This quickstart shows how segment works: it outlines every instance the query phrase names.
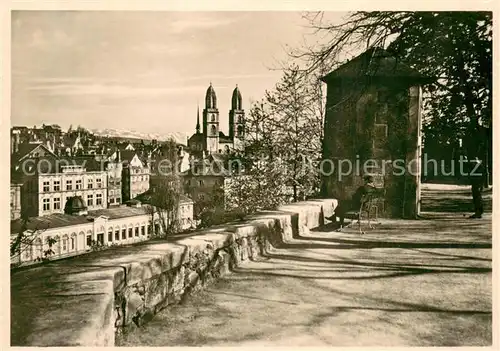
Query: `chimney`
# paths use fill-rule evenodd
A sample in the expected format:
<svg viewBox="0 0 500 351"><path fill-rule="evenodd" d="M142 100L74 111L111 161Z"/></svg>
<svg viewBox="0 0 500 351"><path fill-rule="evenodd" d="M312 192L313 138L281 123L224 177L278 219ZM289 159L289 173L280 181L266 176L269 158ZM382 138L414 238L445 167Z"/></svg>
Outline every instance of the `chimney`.
<svg viewBox="0 0 500 351"><path fill-rule="evenodd" d="M14 134L14 148L14 153L17 153L19 151L20 137L19 132L16 131Z"/></svg>

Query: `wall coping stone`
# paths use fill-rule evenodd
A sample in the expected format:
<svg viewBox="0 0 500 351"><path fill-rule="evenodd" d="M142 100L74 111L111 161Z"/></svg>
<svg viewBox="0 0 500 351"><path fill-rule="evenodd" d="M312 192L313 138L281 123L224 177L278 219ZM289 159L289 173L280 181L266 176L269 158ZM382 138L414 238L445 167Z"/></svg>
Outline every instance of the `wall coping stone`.
<svg viewBox="0 0 500 351"><path fill-rule="evenodd" d="M292 217L298 217L299 230L313 228L321 223L320 215L328 216L332 214L338 202L333 199L319 199L281 206L277 211L266 211L250 217L245 221L229 223L201 231L197 234L170 242L153 240L79 256L64 260L54 261L44 265L22 269L11 273L11 346L99 346L114 345L115 322L114 313L116 292L148 280L185 264L197 254L204 254L222 249L238 240L257 235L262 228L271 228L278 221L287 225L293 225Z"/></svg>

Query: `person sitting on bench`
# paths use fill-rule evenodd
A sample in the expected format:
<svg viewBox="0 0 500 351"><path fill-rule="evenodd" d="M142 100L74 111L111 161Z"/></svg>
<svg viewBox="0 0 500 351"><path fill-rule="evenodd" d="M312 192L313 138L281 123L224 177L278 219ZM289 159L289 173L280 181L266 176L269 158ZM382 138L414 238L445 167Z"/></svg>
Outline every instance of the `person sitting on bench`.
<svg viewBox="0 0 500 351"><path fill-rule="evenodd" d="M364 185L359 187L354 194L351 199L341 200L338 204L333 215L325 218L335 223L337 222L337 217L339 217L339 221L340 227L344 227L344 222L345 214L350 211L354 210L359 212L361 205L361 200L364 195L372 194L376 193L378 189L375 186L373 176L368 175L363 178L364 181Z"/></svg>

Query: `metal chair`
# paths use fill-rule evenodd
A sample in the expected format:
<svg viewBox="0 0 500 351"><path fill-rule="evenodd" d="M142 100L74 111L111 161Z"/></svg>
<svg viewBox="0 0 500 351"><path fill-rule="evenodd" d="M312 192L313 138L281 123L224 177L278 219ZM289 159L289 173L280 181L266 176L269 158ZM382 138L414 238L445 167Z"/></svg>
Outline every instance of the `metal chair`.
<svg viewBox="0 0 500 351"><path fill-rule="evenodd" d="M364 195L361 197L360 206L358 211L350 211L346 212L344 218L351 219L351 222L347 225L338 229L338 231L342 231L343 229L352 227L356 222L358 225L358 229L360 234L364 234L365 232L361 230L361 222L365 213L368 224L369 229L373 229L371 222L372 218L371 217L372 210L375 209L375 219L377 222L377 224L381 224L378 221L378 206L374 202L378 197L376 193L370 193Z"/></svg>

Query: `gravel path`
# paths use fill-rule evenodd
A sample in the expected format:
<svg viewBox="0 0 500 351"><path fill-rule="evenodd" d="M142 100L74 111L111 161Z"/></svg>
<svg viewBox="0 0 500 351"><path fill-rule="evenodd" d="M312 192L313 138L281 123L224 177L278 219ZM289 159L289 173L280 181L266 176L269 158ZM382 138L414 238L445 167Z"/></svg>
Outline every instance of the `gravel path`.
<svg viewBox="0 0 500 351"><path fill-rule="evenodd" d="M352 230L340 233L327 226L292 241L256 261L247 263L198 294L191 296L185 304L170 307L160 313L144 327L137 329L121 338L118 343L123 346L484 346L491 345L492 276L491 271L491 213L480 220L468 220L460 213L433 213L423 213L426 219L417 221L385 220L373 230L361 235Z"/></svg>

